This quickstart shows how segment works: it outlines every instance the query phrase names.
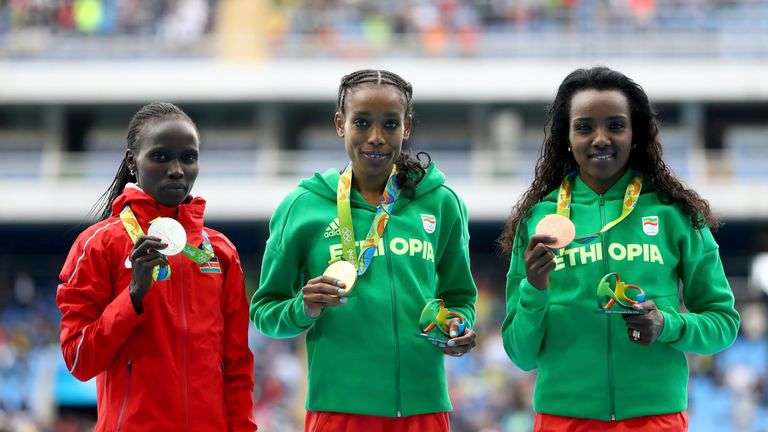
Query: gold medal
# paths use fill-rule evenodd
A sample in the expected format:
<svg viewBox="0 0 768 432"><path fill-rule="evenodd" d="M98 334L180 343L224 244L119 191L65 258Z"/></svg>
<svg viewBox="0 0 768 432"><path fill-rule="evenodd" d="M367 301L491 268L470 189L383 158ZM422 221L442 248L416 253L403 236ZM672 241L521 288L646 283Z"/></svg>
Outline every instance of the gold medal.
<svg viewBox="0 0 768 432"><path fill-rule="evenodd" d="M333 263L325 270L323 274L340 280L344 282L345 286L343 289L348 293L352 290L357 277L357 271L354 265L348 261L340 260Z"/></svg>
<svg viewBox="0 0 768 432"><path fill-rule="evenodd" d="M548 243L547 246L552 249L560 249L570 244L575 239L575 225L567 218L557 214L551 214L544 217L537 225L535 231L536 235L548 235L555 238L557 240L552 243Z"/></svg>

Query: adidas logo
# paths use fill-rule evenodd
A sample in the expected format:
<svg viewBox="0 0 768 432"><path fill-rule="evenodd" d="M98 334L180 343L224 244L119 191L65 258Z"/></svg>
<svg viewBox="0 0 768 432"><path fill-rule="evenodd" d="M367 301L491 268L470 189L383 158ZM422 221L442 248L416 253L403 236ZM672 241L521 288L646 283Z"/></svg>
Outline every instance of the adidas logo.
<svg viewBox="0 0 768 432"><path fill-rule="evenodd" d="M340 235L339 226L339 220L340 219L336 218L326 227L324 234L324 238L329 238Z"/></svg>

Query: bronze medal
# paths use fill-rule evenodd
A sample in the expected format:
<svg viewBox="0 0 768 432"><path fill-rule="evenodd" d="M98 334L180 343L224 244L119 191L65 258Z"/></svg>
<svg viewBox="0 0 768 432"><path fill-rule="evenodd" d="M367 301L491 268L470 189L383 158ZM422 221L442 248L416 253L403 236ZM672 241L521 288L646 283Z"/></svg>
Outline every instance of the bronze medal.
<svg viewBox="0 0 768 432"><path fill-rule="evenodd" d="M575 226L569 219L563 216L555 214L551 214L544 217L537 225L534 233L538 235L543 234L556 238L555 242L547 244L548 247L554 249L560 249L570 244L575 239Z"/></svg>

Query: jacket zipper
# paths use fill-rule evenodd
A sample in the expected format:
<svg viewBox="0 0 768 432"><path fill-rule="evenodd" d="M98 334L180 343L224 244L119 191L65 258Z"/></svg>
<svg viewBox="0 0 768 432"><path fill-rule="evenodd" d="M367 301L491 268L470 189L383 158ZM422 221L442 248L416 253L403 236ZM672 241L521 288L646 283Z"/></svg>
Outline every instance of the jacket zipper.
<svg viewBox="0 0 768 432"><path fill-rule="evenodd" d="M615 396L614 367L612 347L611 315L606 314L607 336L607 361L609 384L610 414L611 421L616 421L615 408ZM601 246L603 254L603 266L604 274L609 273L608 254L606 249L607 233L603 233L601 240ZM599 195L598 202L600 210L600 214L601 226L605 226L606 221L605 214L605 195Z"/></svg>
<svg viewBox="0 0 768 432"><path fill-rule="evenodd" d="M128 359L127 366L126 386L125 389L124 398L117 421L116 430L118 432L121 430L122 421L127 405L130 393L131 384L132 368L132 361Z"/></svg>
<svg viewBox="0 0 768 432"><path fill-rule="evenodd" d="M396 402L396 417L402 417L401 401L400 374L400 361L398 328L397 315L397 296L393 279L393 272L390 254L387 252L386 257L389 273L390 290L392 301L392 315L393 329L395 340L394 350L395 354L394 363L395 361L395 380ZM388 237L386 231L383 238L386 244L388 244Z"/></svg>
<svg viewBox="0 0 768 432"><path fill-rule="evenodd" d="M186 314L186 308L184 292L185 281L183 279L184 272L182 266L179 266L178 277L179 295L181 307L182 341L182 386L184 406L184 431L190 431L189 414L188 376L188 326ZM175 210L175 217L178 221L178 206Z"/></svg>

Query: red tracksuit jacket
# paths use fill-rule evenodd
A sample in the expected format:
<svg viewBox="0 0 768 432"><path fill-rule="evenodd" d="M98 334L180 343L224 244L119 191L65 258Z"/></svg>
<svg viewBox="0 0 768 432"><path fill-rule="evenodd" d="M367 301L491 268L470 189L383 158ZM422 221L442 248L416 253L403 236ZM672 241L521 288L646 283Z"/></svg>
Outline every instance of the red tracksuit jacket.
<svg viewBox="0 0 768 432"><path fill-rule="evenodd" d="M255 431L256 425L253 415L253 356L248 347L248 307L242 270L236 249L223 234L203 227L204 200L196 197L177 207L164 207L134 185L128 185L113 204L113 216L86 229L77 239L71 249L60 275L57 303L62 315L60 340L67 367L77 379L86 380L97 377L98 417L96 431L216 431ZM137 315L131 303L128 287L132 276L129 257L133 244L118 215L126 204L130 205L146 234L148 221L160 216L176 218L186 229L188 243L200 247L203 238L201 231L206 231L216 258L201 266L180 254L169 258L171 278L154 284L143 300L143 314Z"/></svg>

